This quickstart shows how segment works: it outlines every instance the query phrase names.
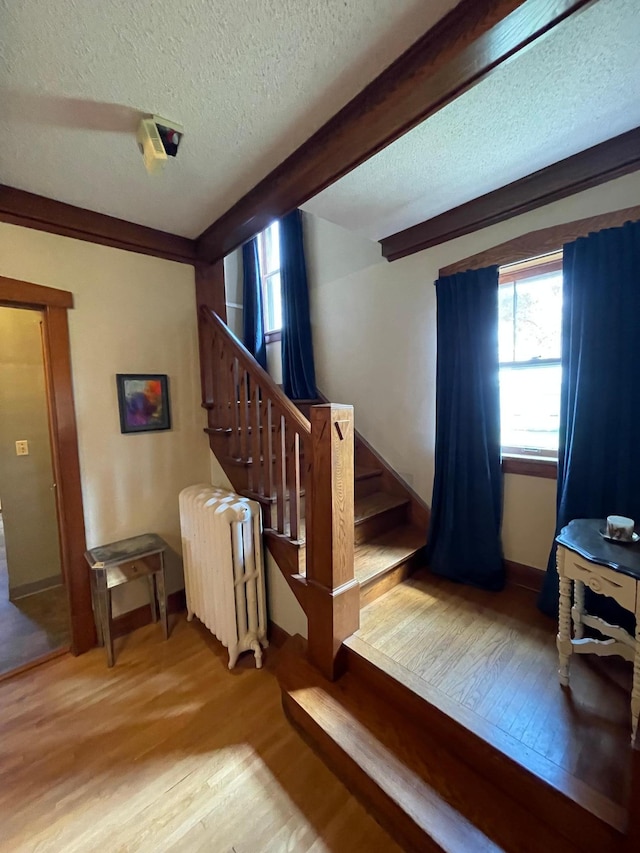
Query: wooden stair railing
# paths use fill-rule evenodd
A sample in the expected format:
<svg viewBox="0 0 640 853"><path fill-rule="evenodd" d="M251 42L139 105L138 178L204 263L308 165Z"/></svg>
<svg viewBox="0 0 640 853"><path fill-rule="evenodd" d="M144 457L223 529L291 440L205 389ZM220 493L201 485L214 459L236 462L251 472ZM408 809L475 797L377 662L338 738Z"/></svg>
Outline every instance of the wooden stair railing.
<svg viewBox="0 0 640 853"><path fill-rule="evenodd" d="M208 308L203 308L200 315L204 321L200 324L203 403L208 412L209 432L228 435L227 456L239 466L247 468L247 479L242 488L251 492L259 499L264 498L276 507L264 524L284 537L296 542L300 537L302 518L301 506L310 460L311 429L309 420L302 414L218 316Z"/></svg>
<svg viewBox="0 0 640 853"><path fill-rule="evenodd" d="M353 407L329 403L311 408L311 424L214 311L205 306L200 307L199 330L203 407L208 411L208 432L218 451L216 455L236 489L261 501L267 542L279 566L308 616L309 657L327 678L336 678L340 664L338 653L343 641L359 627L359 585L354 576L354 433ZM305 577L298 572L297 547L304 540L307 544ZM295 549L295 572L283 557L281 545L289 544Z"/></svg>

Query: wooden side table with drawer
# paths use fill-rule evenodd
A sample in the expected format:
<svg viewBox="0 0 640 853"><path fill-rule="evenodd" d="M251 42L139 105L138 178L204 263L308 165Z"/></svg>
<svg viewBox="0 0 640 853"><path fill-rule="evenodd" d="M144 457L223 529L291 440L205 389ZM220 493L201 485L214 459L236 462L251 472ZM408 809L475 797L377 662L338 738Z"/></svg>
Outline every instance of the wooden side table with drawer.
<svg viewBox="0 0 640 853"><path fill-rule="evenodd" d="M560 684L569 686L569 667L571 655L575 653L593 653L600 656L619 655L634 664L633 683L631 699L632 742L635 746L640 714L640 545L614 543L604 539L600 532L607 526L603 519L577 519L570 522L556 538L559 581L559 628L557 638ZM620 606L634 615L636 620L635 637L619 626L609 624L602 619L587 613L585 609L585 586L595 593L613 598ZM597 630L606 639L584 638L584 626ZM573 639L571 632L573 621Z"/></svg>
<svg viewBox="0 0 640 853"><path fill-rule="evenodd" d="M114 587L145 576L149 585L152 620L158 622L158 606L163 627L164 639L168 639L168 620L164 565L164 553L167 546L163 539L155 534L144 534L91 549L85 551L85 556L92 570L92 601L99 642L106 647L108 666L114 666L113 641L111 631L112 610L111 591Z"/></svg>

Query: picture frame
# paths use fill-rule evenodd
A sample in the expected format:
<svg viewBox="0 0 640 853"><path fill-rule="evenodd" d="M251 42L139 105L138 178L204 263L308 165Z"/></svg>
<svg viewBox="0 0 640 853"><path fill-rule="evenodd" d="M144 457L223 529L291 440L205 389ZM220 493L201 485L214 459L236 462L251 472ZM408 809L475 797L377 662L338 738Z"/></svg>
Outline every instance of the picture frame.
<svg viewBox="0 0 640 853"><path fill-rule="evenodd" d="M171 429L171 421L168 379L167 374L116 374L121 433L126 434L133 433L162 431Z"/></svg>

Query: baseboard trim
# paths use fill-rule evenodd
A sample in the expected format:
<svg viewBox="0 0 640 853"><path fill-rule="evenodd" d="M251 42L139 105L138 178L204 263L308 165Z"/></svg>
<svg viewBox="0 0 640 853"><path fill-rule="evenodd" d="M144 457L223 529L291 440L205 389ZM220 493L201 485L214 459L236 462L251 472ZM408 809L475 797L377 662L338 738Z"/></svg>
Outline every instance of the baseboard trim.
<svg viewBox="0 0 640 853"><path fill-rule="evenodd" d="M61 574L52 576L28 583L19 585L9 589L9 600L14 601L28 596L63 584L63 578Z"/></svg>
<svg viewBox="0 0 640 853"><path fill-rule="evenodd" d="M520 587L538 593L541 591L544 579L545 571L528 565L509 560L504 560L507 578L507 584Z"/></svg>
<svg viewBox="0 0 640 853"><path fill-rule="evenodd" d="M269 619L268 624L268 636L270 644L280 649L292 636L284 629Z"/></svg>
<svg viewBox="0 0 640 853"><path fill-rule="evenodd" d="M112 637L117 638L123 636L139 628L152 623L151 608L149 603L138 608L126 612L116 617L112 620ZM185 589L179 591L169 594L167 598L167 606L169 614L180 613L186 609Z"/></svg>
<svg viewBox="0 0 640 853"><path fill-rule="evenodd" d="M31 670L32 669L70 653L70 646L66 644L57 649L51 651L15 668L0 674L0 683Z"/></svg>

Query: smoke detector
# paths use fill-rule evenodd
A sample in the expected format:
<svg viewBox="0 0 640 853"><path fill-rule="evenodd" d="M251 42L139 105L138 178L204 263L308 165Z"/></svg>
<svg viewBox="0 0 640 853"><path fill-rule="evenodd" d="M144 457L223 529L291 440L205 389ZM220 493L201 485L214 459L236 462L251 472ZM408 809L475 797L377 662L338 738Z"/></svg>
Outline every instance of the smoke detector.
<svg viewBox="0 0 640 853"><path fill-rule="evenodd" d="M175 157L184 132L182 127L176 123L158 116L152 115L141 120L137 132L137 140L147 170L151 175L161 171L169 156Z"/></svg>

